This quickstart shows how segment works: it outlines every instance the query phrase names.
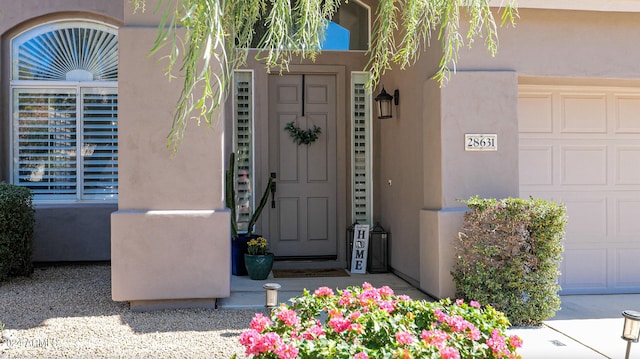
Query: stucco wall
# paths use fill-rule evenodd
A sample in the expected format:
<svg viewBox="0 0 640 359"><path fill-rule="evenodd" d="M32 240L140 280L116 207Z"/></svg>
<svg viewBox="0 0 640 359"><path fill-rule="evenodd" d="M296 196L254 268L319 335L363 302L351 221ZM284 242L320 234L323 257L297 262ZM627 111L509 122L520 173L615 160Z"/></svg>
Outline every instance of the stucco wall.
<svg viewBox="0 0 640 359"><path fill-rule="evenodd" d="M117 301L130 301L139 309L184 306L215 306L215 298L229 296L231 272L229 211L224 208L223 172L224 122L221 118L210 128L191 122L187 128L184 139L176 154L167 149L167 136L171 128L175 106L183 84L179 81L169 81L164 74L165 61L160 60L165 53L146 58L157 35L157 26L148 24L153 18L157 25L160 15L135 14L127 2L125 10L126 24L119 29L120 70L119 95L119 209L111 216L112 282L112 298ZM216 119L223 114L223 106L216 115Z"/></svg>
<svg viewBox="0 0 640 359"><path fill-rule="evenodd" d="M462 70L506 70L515 71L521 76L578 78L602 78L635 79L640 75L640 63L637 59L639 51L632 40L640 37L640 13L629 13L582 11L520 9L520 16L515 27L506 27L499 30L500 41L497 55L493 59L484 49L481 42L476 42L471 50L462 52L458 67Z"/></svg>
<svg viewBox="0 0 640 359"><path fill-rule="evenodd" d="M9 107L10 42L13 37L34 26L61 19L88 19L102 22L115 26L122 24L124 16L124 1L78 0L53 0L49 1L29 0L0 0L0 34L1 38L0 79L0 180L10 182L11 176L10 170L11 122ZM36 223L33 250L33 260L39 262L110 260L110 234L109 219L110 213L116 209L117 204L44 204L36 202Z"/></svg>

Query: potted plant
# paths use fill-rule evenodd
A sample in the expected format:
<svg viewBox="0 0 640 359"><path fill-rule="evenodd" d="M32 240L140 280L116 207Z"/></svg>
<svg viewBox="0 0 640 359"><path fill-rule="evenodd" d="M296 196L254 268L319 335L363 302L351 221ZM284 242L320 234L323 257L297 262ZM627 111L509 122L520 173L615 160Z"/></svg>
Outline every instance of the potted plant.
<svg viewBox="0 0 640 359"><path fill-rule="evenodd" d="M239 232L238 228L236 208L237 210L236 202L237 194L235 188L235 153L230 153L229 167L225 174L226 180L226 206L230 209L231 215L232 254L232 275L247 275L246 268L244 262L244 254L247 253L247 245L250 240L259 236L253 234L254 227L260 216L264 207L268 200L269 191L274 180L270 177L259 203L251 215L246 232Z"/></svg>
<svg viewBox="0 0 640 359"><path fill-rule="evenodd" d="M274 257L273 253L268 253L268 243L265 237L252 238L248 243L248 247L247 252L244 256L244 260L247 271L250 278L256 280L262 280L266 279L271 271L273 265Z"/></svg>

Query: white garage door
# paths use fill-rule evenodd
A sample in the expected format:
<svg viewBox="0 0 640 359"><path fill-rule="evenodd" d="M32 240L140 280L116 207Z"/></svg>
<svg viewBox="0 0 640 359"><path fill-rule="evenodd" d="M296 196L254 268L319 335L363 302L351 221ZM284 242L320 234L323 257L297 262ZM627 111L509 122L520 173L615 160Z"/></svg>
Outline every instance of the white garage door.
<svg viewBox="0 0 640 359"><path fill-rule="evenodd" d="M553 200L567 205L568 224L560 280L563 294L616 293L640 292L640 89L585 86L555 86L521 85L519 100L520 152L519 157L520 197L532 196Z"/></svg>

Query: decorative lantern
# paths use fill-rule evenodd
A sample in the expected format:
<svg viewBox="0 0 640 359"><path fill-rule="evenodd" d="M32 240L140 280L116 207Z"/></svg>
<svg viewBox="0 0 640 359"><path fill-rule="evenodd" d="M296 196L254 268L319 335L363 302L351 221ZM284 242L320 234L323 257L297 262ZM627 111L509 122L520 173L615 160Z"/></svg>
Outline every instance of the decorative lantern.
<svg viewBox="0 0 640 359"><path fill-rule="evenodd" d="M399 90L396 89L393 96L387 93L383 86L380 94L375 97L375 101L378 102L378 118L381 119L393 118L392 107L392 100L396 106L399 104Z"/></svg>
<svg viewBox="0 0 640 359"><path fill-rule="evenodd" d="M368 255L368 262L367 269L369 273L383 273L388 272L389 268L388 263L388 233L378 222L370 232Z"/></svg>
<svg viewBox="0 0 640 359"><path fill-rule="evenodd" d="M628 342L627 345L626 354L625 358L628 359L630 351L631 343L637 343L640 338L640 312L628 310L622 312L624 319L623 333L621 337Z"/></svg>

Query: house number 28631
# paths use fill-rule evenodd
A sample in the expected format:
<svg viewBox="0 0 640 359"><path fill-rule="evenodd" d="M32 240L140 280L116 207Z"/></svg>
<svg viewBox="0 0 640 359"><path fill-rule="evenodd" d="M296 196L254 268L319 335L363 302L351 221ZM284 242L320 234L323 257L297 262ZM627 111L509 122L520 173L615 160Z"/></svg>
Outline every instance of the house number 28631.
<svg viewBox="0 0 640 359"><path fill-rule="evenodd" d="M497 151L497 134L465 134L465 151Z"/></svg>

